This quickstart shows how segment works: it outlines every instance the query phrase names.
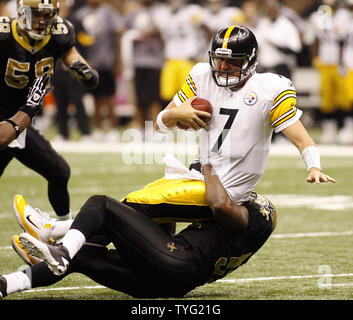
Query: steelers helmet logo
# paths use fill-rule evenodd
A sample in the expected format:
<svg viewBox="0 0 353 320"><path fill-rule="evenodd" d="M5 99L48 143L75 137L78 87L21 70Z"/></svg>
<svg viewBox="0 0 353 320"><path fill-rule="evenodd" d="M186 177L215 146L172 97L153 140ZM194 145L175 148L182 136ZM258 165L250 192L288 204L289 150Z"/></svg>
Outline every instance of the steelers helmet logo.
<svg viewBox="0 0 353 320"><path fill-rule="evenodd" d="M257 101L257 95L255 93L251 92L245 95L244 100L245 104L250 105L254 105Z"/></svg>

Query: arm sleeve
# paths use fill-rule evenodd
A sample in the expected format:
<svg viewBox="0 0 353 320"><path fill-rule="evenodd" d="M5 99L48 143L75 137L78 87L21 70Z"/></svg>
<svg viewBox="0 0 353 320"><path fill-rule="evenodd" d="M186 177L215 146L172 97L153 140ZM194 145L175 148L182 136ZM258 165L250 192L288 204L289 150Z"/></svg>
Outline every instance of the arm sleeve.
<svg viewBox="0 0 353 320"><path fill-rule="evenodd" d="M302 111L297 108L297 99L295 87L291 81L282 76L278 84L278 88L275 92L272 105L270 109L270 124L274 131L277 133L283 130L295 122L301 117Z"/></svg>
<svg viewBox="0 0 353 320"><path fill-rule="evenodd" d="M195 66L194 66L188 75L183 84L181 88L175 95L173 99L174 103L178 106L187 100L188 99L197 96L197 88L194 80L196 76L195 73Z"/></svg>

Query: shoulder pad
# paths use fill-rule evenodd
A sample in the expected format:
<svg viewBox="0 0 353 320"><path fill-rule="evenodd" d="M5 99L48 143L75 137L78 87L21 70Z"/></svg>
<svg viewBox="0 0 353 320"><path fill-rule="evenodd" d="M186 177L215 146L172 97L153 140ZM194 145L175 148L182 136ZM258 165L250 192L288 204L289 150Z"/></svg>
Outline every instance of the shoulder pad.
<svg viewBox="0 0 353 320"><path fill-rule="evenodd" d="M296 91L295 87L292 81L286 77L277 74L271 73L264 73L262 74L261 75L261 86L266 98L271 100L275 100L276 97L283 92L287 90Z"/></svg>
<svg viewBox="0 0 353 320"><path fill-rule="evenodd" d="M68 50L69 49L75 45L76 41L76 37L74 28L72 24L72 23L67 20L60 17L58 17L56 23L55 21L54 27L52 33L53 36L58 45L58 46L63 47L64 51Z"/></svg>
<svg viewBox="0 0 353 320"><path fill-rule="evenodd" d="M192 68L190 72L191 73L195 75L200 75L208 73L210 73L210 68L209 63L200 62L200 63L195 64Z"/></svg>
<svg viewBox="0 0 353 320"><path fill-rule="evenodd" d="M11 22L14 20L7 16L0 16L0 41L3 41L9 39L11 36Z"/></svg>

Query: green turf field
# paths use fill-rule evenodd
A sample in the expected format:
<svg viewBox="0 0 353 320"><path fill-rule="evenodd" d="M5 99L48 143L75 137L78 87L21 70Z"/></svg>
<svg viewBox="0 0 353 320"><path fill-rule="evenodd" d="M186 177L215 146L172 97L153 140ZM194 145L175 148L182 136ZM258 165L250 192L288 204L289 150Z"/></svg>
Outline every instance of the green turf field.
<svg viewBox="0 0 353 320"><path fill-rule="evenodd" d="M353 249L352 245L353 227L353 196L352 187L353 157L322 157L322 164L328 174L337 179L336 185L317 185L307 184L304 166L300 157L270 156L266 171L257 189L258 192L269 196L277 207L278 215L277 227L270 239L247 263L222 280L196 289L185 296L186 299L212 300L217 299L261 300L278 299L312 300L323 299L353 299ZM92 194L104 194L118 198L162 176L164 172L163 165L127 165L122 162L121 155L105 153L97 154L63 153L71 167L71 179L69 185L73 214L77 213L80 207ZM10 237L21 232L12 213L12 196L17 193L23 194L28 203L53 215L47 196L45 180L16 161L12 161L0 181L1 188L0 197L0 274L17 270L25 265L11 248ZM72 274L54 286L32 290L7 297L6 299L95 299L99 300L112 299L132 299L127 295L104 288L82 275Z"/></svg>

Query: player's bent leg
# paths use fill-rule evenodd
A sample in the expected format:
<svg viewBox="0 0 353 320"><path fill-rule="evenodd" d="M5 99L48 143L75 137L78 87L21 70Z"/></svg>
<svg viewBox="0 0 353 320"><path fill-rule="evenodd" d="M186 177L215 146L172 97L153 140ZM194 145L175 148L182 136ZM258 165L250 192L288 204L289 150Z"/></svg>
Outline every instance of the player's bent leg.
<svg viewBox="0 0 353 320"><path fill-rule="evenodd" d="M3 150L0 150L0 177L1 177L5 169L9 163L14 157L14 152L15 148L7 148Z"/></svg>
<svg viewBox="0 0 353 320"><path fill-rule="evenodd" d="M203 181L178 179L170 180L163 178L151 183L139 190L130 193L121 201L125 204L153 219L156 223L181 222L198 222L213 219L213 214L207 203L205 196L205 186Z"/></svg>
<svg viewBox="0 0 353 320"><path fill-rule="evenodd" d="M130 267L145 284L150 292L144 292L150 296L159 296L162 294L174 296L179 296L181 291L185 292L184 283L181 279L187 279L193 276L194 265L189 255L186 251L184 243L171 239L166 233L161 230L157 224L143 214L129 207L114 199L103 196L92 196L85 204L82 208L72 224L71 229L79 230L88 239L96 233L101 233L103 229L117 248L119 248L119 253L128 263Z"/></svg>
<svg viewBox="0 0 353 320"><path fill-rule="evenodd" d="M70 168L66 160L53 149L49 141L44 138L39 132L30 126L27 129L26 144L26 148L17 151L15 157L22 163L48 180L48 194L49 200L54 210L58 216L66 216L69 218L70 209L69 204L70 200L67 187L70 176Z"/></svg>

